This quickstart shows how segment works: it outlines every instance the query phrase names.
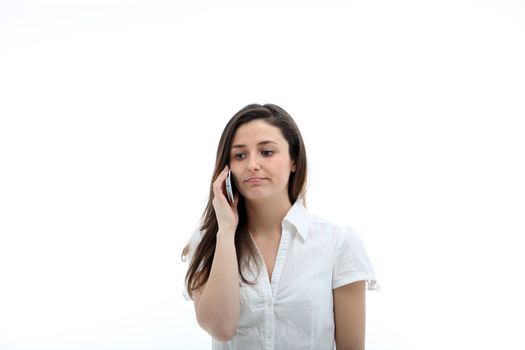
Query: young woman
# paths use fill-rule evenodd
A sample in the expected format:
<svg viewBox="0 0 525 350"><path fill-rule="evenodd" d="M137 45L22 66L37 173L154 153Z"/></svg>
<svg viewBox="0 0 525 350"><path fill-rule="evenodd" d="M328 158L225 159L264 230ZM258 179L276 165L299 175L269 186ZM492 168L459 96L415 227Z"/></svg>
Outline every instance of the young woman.
<svg viewBox="0 0 525 350"><path fill-rule="evenodd" d="M361 240L357 233L348 227L336 225L306 211L304 200L307 174L307 161L305 147L297 125L286 111L273 104L250 104L235 114L225 127L219 143L208 203L203 215L201 225L193 234L182 255L190 262L186 277L185 298L193 298L198 324L212 336L212 349L262 349L316 349L364 349L365 340L365 289L375 289L376 283L374 272ZM230 169L235 190L233 203L228 202L224 184Z"/></svg>

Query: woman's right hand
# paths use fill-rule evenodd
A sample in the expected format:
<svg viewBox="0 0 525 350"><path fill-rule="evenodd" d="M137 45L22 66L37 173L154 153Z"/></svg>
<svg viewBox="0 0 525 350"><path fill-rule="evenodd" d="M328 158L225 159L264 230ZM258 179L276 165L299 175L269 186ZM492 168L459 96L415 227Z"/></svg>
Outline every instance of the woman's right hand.
<svg viewBox="0 0 525 350"><path fill-rule="evenodd" d="M229 168L227 164L212 185L214 196L212 202L220 231L229 231L235 233L239 219L237 207L239 198L239 194L234 192L234 202L230 205L224 193L225 183Z"/></svg>

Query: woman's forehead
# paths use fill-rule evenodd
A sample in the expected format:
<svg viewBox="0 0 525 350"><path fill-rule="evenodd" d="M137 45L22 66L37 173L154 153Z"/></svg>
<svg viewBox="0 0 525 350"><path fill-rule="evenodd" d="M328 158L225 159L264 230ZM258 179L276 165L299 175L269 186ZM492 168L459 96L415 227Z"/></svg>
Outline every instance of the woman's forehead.
<svg viewBox="0 0 525 350"><path fill-rule="evenodd" d="M232 145L242 144L246 146L251 144L256 145L264 141L272 141L277 144L282 144L280 143L286 142L280 130L280 129L261 120L256 120L243 124L237 129L232 141Z"/></svg>

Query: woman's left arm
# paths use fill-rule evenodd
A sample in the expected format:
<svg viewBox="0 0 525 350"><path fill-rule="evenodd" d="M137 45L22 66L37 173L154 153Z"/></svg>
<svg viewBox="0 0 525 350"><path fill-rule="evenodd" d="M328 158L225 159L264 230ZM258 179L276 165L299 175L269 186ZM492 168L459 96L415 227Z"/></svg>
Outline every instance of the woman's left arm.
<svg viewBox="0 0 525 350"><path fill-rule="evenodd" d="M335 334L336 350L365 350L365 315L366 311L365 302L365 281L358 281L337 288L333 290L334 302Z"/></svg>

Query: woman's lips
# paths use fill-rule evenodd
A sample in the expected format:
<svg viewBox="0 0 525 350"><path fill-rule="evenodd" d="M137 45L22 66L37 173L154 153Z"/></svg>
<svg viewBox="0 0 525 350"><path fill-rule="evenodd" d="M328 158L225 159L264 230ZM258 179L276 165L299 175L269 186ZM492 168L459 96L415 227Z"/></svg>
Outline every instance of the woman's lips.
<svg viewBox="0 0 525 350"><path fill-rule="evenodd" d="M254 184L259 183L267 179L261 178L252 178L245 181L247 183Z"/></svg>

